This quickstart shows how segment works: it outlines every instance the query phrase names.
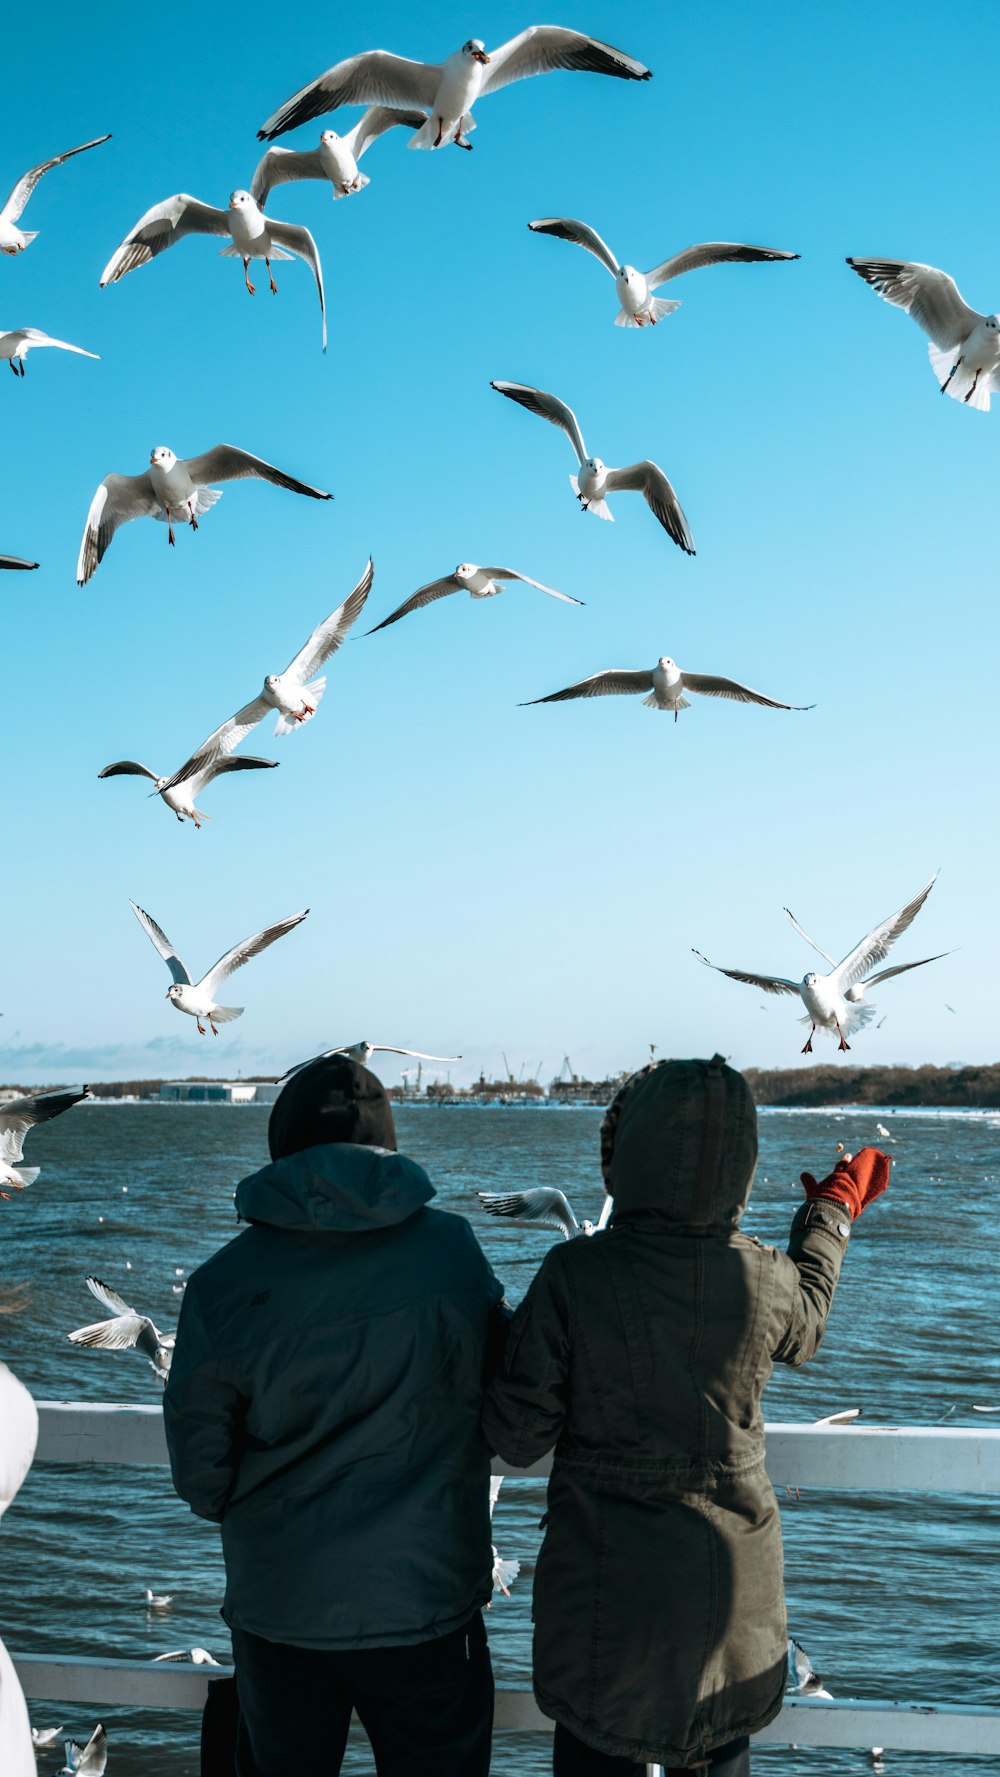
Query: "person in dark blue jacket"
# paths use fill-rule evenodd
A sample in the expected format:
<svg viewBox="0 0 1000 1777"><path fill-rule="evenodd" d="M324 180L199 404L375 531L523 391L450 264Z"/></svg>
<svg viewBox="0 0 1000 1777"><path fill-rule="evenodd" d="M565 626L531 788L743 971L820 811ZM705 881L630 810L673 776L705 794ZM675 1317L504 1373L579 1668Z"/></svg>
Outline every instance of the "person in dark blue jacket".
<svg viewBox="0 0 1000 1777"><path fill-rule="evenodd" d="M485 1385L502 1352L508 1319L501 1288L465 1219L427 1207L434 1190L422 1168L397 1152L391 1109L380 1083L366 1068L340 1054L311 1064L294 1075L274 1105L268 1128L272 1164L240 1183L236 1211L250 1226L193 1273L185 1293L164 1407L174 1485L198 1516L220 1523L227 1580L223 1614L232 1631L242 1722L241 1777L299 1777L306 1769L339 1772L353 1707L370 1737L379 1777L485 1777L489 1769L493 1683L481 1612L492 1593L488 1447L479 1423Z"/></svg>

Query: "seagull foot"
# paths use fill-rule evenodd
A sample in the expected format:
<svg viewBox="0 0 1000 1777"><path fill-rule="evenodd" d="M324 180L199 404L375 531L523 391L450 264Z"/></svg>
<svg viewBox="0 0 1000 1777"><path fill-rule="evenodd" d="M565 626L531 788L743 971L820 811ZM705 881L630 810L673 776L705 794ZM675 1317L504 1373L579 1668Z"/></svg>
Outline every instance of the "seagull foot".
<svg viewBox="0 0 1000 1777"><path fill-rule="evenodd" d="M443 123L443 119L438 119L438 130L433 145L436 148L440 146L442 141Z"/></svg>
<svg viewBox="0 0 1000 1777"><path fill-rule="evenodd" d="M17 365L14 359L10 358L8 361L10 368L15 377L18 375Z"/></svg>
<svg viewBox="0 0 1000 1777"><path fill-rule="evenodd" d="M975 392L977 387L980 374L980 371L977 369L973 382L969 390L963 399L965 404L968 404ZM22 367L22 375L23 373L23 365Z"/></svg>
<svg viewBox="0 0 1000 1777"><path fill-rule="evenodd" d="M250 281L249 274L249 261L244 260L245 284L248 291L251 296L255 295L255 285Z"/></svg>
<svg viewBox="0 0 1000 1777"><path fill-rule="evenodd" d="M25 375L25 366L23 358L18 360L19 370L20 375L23 379Z"/></svg>
<svg viewBox="0 0 1000 1777"><path fill-rule="evenodd" d="M168 523L168 543L171 547L175 545L175 538L172 523Z"/></svg>
<svg viewBox="0 0 1000 1777"><path fill-rule="evenodd" d="M839 1052L847 1052L850 1050L850 1046L844 1039L842 1035L841 1036L838 1046Z"/></svg>
<svg viewBox="0 0 1000 1777"><path fill-rule="evenodd" d="M199 1034L203 1036L206 1034L205 1030L200 1020L196 1020L197 1029Z"/></svg>
<svg viewBox="0 0 1000 1777"><path fill-rule="evenodd" d="M272 294L277 294L277 287L272 274L269 260L265 260L265 264L268 271L270 290Z"/></svg>
<svg viewBox="0 0 1000 1777"><path fill-rule="evenodd" d="M189 519L190 525L193 531L197 532L199 528L198 522L194 512L192 511Z"/></svg>
<svg viewBox="0 0 1000 1777"><path fill-rule="evenodd" d="M219 1033L217 1028L211 1020L210 1018L209 1021L212 1033L214 1036L218 1036Z"/></svg>
<svg viewBox="0 0 1000 1777"><path fill-rule="evenodd" d="M810 1034L809 1038L801 1051L802 1054L809 1054L813 1052L812 1038Z"/></svg>

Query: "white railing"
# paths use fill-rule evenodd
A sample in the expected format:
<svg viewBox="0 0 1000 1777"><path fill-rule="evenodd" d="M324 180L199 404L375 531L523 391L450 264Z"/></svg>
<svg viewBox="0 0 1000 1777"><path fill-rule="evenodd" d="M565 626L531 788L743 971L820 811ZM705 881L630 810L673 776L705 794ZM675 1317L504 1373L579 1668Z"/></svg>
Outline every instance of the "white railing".
<svg viewBox="0 0 1000 1777"><path fill-rule="evenodd" d="M1000 1495L1000 1430L862 1427L854 1423L845 1426L772 1424L766 1427L766 1467L775 1489L815 1487L831 1490L950 1492ZM957 1755L1000 1753L1000 1711L948 1705L790 1697L777 1720L755 1737L756 1742L850 1748L874 1746ZM198 1709L203 1705L211 1679L228 1675L230 1669L116 1659L89 1660L13 1654L26 1696L87 1704ZM39 1403L38 1463L165 1465L168 1460L160 1407ZM498 1730L551 1731L529 1692L499 1688L495 1721ZM547 1458L525 1470L496 1461L493 1470L514 1478L545 1477L551 1465Z"/></svg>

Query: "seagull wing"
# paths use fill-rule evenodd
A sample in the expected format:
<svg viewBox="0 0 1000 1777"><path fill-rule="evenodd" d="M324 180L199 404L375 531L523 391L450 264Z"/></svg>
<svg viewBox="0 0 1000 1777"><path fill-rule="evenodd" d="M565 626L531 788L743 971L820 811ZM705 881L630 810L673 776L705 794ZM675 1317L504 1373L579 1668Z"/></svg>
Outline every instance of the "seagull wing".
<svg viewBox="0 0 1000 1777"><path fill-rule="evenodd" d="M504 381L492 381L491 386L497 391L563 430L571 442L579 463L583 464L587 459L587 451L577 419L572 410L555 396L526 385Z"/></svg>
<svg viewBox="0 0 1000 1777"><path fill-rule="evenodd" d="M481 570L493 580L513 580L525 583L561 601L581 605L585 602L562 593L522 573L503 567L485 567Z"/></svg>
<svg viewBox="0 0 1000 1777"><path fill-rule="evenodd" d="M262 693L244 706L209 735L184 764L162 785L162 790L169 790L203 770L214 761L231 753L273 707Z"/></svg>
<svg viewBox="0 0 1000 1777"><path fill-rule="evenodd" d="M222 956L197 985L213 998L224 981L234 972L304 920L309 910L305 909L260 931L235 946Z"/></svg>
<svg viewBox="0 0 1000 1777"><path fill-rule="evenodd" d="M463 1057L456 1055L445 1057L390 1045L373 1044L373 1051L394 1053L436 1062L454 1062Z"/></svg>
<svg viewBox="0 0 1000 1777"><path fill-rule="evenodd" d="M920 263L881 259L861 259L848 257L847 264L889 302L907 312L940 349L947 350L960 345L984 317L964 302L953 279L941 270Z"/></svg>
<svg viewBox="0 0 1000 1777"><path fill-rule="evenodd" d="M923 966L936 960L940 960L954 952L947 953L938 953L934 956L905 964L892 966L874 975L866 977L863 984L866 989L915 968Z"/></svg>
<svg viewBox="0 0 1000 1777"><path fill-rule="evenodd" d="M695 549L688 523L671 483L658 465L649 460L608 471L606 478L607 492L631 490L640 491L657 520L676 544L688 554L695 555Z"/></svg>
<svg viewBox="0 0 1000 1777"><path fill-rule="evenodd" d="M797 933L830 964L832 968L836 969L836 959L822 947L803 929L789 909L783 908L786 914Z"/></svg>
<svg viewBox="0 0 1000 1777"><path fill-rule="evenodd" d="M0 1128L4 1157L12 1162L21 1158L26 1131L36 1124L51 1120L90 1096L85 1087L37 1094L0 1103Z"/></svg>
<svg viewBox="0 0 1000 1777"><path fill-rule="evenodd" d="M17 222L36 186L45 173L77 154L99 145L110 139L110 134L86 143L47 160L31 168L22 175L9 194L0 214L0 220L12 223Z"/></svg>
<svg viewBox="0 0 1000 1777"><path fill-rule="evenodd" d="M229 238L228 212L205 204L185 193L178 193L150 208L139 220L113 254L100 277L101 289L143 265L188 235L197 234Z"/></svg>
<svg viewBox="0 0 1000 1777"><path fill-rule="evenodd" d="M754 703L771 708L789 710L805 710L816 706L791 706L772 699L727 678L682 672L682 682L685 689L701 694L719 697L743 703Z"/></svg>
<svg viewBox="0 0 1000 1777"><path fill-rule="evenodd" d="M67 350L78 355L83 355L96 360L100 356L87 350L48 335L36 328L28 327L0 336L0 349L4 356L8 355L8 342L23 342L28 349L35 347L51 347ZM15 348L9 355L17 357L22 354Z"/></svg>
<svg viewBox="0 0 1000 1777"><path fill-rule="evenodd" d="M0 570L28 570L38 568L39 564L25 559L6 555L0 555Z"/></svg>
<svg viewBox="0 0 1000 1777"><path fill-rule="evenodd" d="M167 966L173 982L182 985L192 985L191 976L164 933L152 917L135 903L130 901L134 914Z"/></svg>
<svg viewBox="0 0 1000 1777"><path fill-rule="evenodd" d="M536 700L529 700L523 707L530 707L535 704L615 694L635 694L643 691L650 692L653 687L653 670L633 671L625 669L610 669L595 674L558 692Z"/></svg>
<svg viewBox="0 0 1000 1777"><path fill-rule="evenodd" d="M298 91L269 117L258 132L259 139L272 139L314 118L345 105L378 103L391 105L431 107L436 96L442 73L441 65L418 62L381 50L373 50L345 59Z"/></svg>
<svg viewBox="0 0 1000 1777"><path fill-rule="evenodd" d="M783 978L766 976L724 968L713 964L697 950L692 950L694 954L707 966L737 981L754 986L767 993L776 995L787 994L800 995L800 984Z"/></svg>
<svg viewBox="0 0 1000 1777"><path fill-rule="evenodd" d="M250 188L252 196L259 207L263 206L271 190L277 185L285 182L303 180L326 180L328 176L323 166L318 150L294 151L279 146L268 149L261 158L254 173Z"/></svg>
<svg viewBox="0 0 1000 1777"><path fill-rule="evenodd" d="M600 1233L607 1228L614 1210L614 1200L612 1195L606 1193L595 1228L595 1232Z"/></svg>
<svg viewBox="0 0 1000 1777"><path fill-rule="evenodd" d="M449 575L421 587L398 607L395 611L366 634L371 635L418 609L430 603L461 590L461 582L453 575Z"/></svg>
<svg viewBox="0 0 1000 1777"><path fill-rule="evenodd" d="M625 79L648 80L652 72L636 59L602 41L571 29L547 25L529 27L491 52L481 89L484 95L523 78L558 70L594 72Z"/></svg>
<svg viewBox="0 0 1000 1777"><path fill-rule="evenodd" d="M936 880L936 872L919 894L897 912L881 922L845 957L835 970L831 980L836 991L842 994L846 989L866 976L872 967L885 959L893 943L910 925L923 905Z"/></svg>
<svg viewBox="0 0 1000 1777"><path fill-rule="evenodd" d="M305 684L343 644L351 627L360 615L373 582L373 563L370 557L367 566L361 578L348 596L314 631L307 642L290 663L285 675L293 674L298 684Z"/></svg>
<svg viewBox="0 0 1000 1777"><path fill-rule="evenodd" d="M322 315L322 345L325 352L327 344L327 334L325 300L321 262L315 241L310 231L305 227L272 220L265 218L269 235L275 243L302 257L311 268L316 283Z"/></svg>
<svg viewBox="0 0 1000 1777"><path fill-rule="evenodd" d="M150 476L147 472L136 476L127 476L114 473L107 475L97 489L89 510L81 543L77 567L77 583L82 586L90 580L104 556L117 529L124 524L144 516L155 517L162 509L154 492Z"/></svg>
<svg viewBox="0 0 1000 1777"><path fill-rule="evenodd" d="M111 1287L94 1275L86 1277L86 1284L92 1295L114 1315L136 1316L137 1311L130 1305Z"/></svg>
<svg viewBox="0 0 1000 1777"><path fill-rule="evenodd" d="M614 254L600 236L589 225L574 219L553 217L528 222L529 229L537 233L551 235L582 246L600 260L613 276L617 277L619 266Z"/></svg>
<svg viewBox="0 0 1000 1777"><path fill-rule="evenodd" d="M139 762L126 760L110 764L98 774L99 780L117 775L140 775L156 782L158 774Z"/></svg>
<svg viewBox="0 0 1000 1777"><path fill-rule="evenodd" d="M75 1330L67 1335L70 1342L92 1349L121 1350L136 1348L145 1329L152 1326L147 1317L141 1316L132 1309L127 1312Z"/></svg>
<svg viewBox="0 0 1000 1777"><path fill-rule="evenodd" d="M420 110L381 105L371 105L359 121L342 139L346 142L357 161L377 137L396 126L420 129L426 121L426 113Z"/></svg>
<svg viewBox="0 0 1000 1777"><path fill-rule="evenodd" d="M478 1192L478 1196L488 1214L499 1218L523 1221L539 1221L547 1225L559 1227L568 1240L580 1232L579 1223L564 1193L554 1187L540 1187L519 1193L501 1194Z"/></svg>
<svg viewBox="0 0 1000 1777"><path fill-rule="evenodd" d="M221 444L198 456L185 460L185 466L193 482L199 487L219 482L245 478L259 478L296 493L321 500L331 500L332 495L295 479L262 459L228 444Z"/></svg>
<svg viewBox="0 0 1000 1777"><path fill-rule="evenodd" d="M219 775L240 771L277 768L279 762L257 756L234 755L219 757L200 767L191 774L191 782L195 797L200 789L212 781Z"/></svg>
<svg viewBox="0 0 1000 1777"><path fill-rule="evenodd" d="M646 275L646 283L654 289L687 272L716 264L735 262L758 262L799 259L800 254L729 242L711 242L691 246L662 262Z"/></svg>

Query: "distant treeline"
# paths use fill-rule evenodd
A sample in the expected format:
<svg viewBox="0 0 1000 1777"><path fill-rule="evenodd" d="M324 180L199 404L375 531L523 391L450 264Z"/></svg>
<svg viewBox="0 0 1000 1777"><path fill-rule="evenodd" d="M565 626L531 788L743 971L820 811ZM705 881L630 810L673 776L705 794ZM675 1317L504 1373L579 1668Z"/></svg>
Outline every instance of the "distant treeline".
<svg viewBox="0 0 1000 1777"><path fill-rule="evenodd" d="M745 1074L758 1105L804 1107L840 1104L1000 1108L1000 1063L977 1066L943 1067L878 1067L860 1068L831 1064L799 1069L745 1069Z"/></svg>

